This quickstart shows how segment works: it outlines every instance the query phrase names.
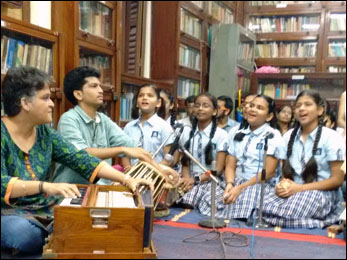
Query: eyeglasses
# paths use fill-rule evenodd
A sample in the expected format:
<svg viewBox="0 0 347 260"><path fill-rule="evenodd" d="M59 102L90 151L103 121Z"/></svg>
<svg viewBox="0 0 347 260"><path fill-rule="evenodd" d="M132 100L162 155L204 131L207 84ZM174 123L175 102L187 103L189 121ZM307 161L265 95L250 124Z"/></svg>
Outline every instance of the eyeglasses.
<svg viewBox="0 0 347 260"><path fill-rule="evenodd" d="M201 107L206 108L204 109L208 108L211 108L212 106L211 105L206 103L200 104L196 103L198 104L194 104L194 108L199 109Z"/></svg>

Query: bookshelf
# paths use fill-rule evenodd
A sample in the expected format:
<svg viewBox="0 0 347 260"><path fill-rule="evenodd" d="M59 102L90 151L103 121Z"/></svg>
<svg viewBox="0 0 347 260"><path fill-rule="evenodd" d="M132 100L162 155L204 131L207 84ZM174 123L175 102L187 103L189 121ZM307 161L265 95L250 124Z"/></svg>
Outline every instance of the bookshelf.
<svg viewBox="0 0 347 260"><path fill-rule="evenodd" d="M175 95L180 110L184 110L184 99L192 94L197 94L208 90L209 76L209 65L211 29L212 24L229 23L239 21L242 17L237 15L237 11L241 3L234 1L171 1L167 2L161 1L154 1L152 8L153 13L152 28L151 73L151 77L156 80L168 80L173 82L172 89Z"/></svg>
<svg viewBox="0 0 347 260"><path fill-rule="evenodd" d="M86 1L52 1L52 22L54 29L65 33L66 37L64 37L65 46L69 46L65 52L65 71L67 72L76 67L85 65L93 67L99 70L101 74L101 78L104 88L104 106L100 110L106 113L112 120L118 121L120 113L118 100L120 96L120 92L121 58L120 54L122 34L121 29L122 3L111 1L98 1L94 2ZM65 112L72 106L66 99L64 110ZM70 17L70 19L61 19L61 17Z"/></svg>
<svg viewBox="0 0 347 260"><path fill-rule="evenodd" d="M346 88L346 77L345 73L288 73L266 74L262 74L252 73L252 93L263 94L267 95L275 99L277 108L278 107L284 104L289 104L293 105L296 97L302 90L309 89L317 90L323 98L324 97L328 101L332 108L337 111L340 97L343 92Z"/></svg>
<svg viewBox="0 0 347 260"><path fill-rule="evenodd" d="M325 26L324 35L323 62L323 71L337 73L342 72L346 72L346 7L345 2L341 2L337 1L337 3L332 3L328 2L326 6L326 11L325 18L326 22Z"/></svg>
<svg viewBox="0 0 347 260"><path fill-rule="evenodd" d="M251 74L254 70L254 64L255 44L256 38L254 34L250 31L238 24L223 24L212 26L211 66L210 69L210 92L217 97L223 95L229 96L233 99L237 101L239 90L244 94L250 93L250 78Z"/></svg>
<svg viewBox="0 0 347 260"><path fill-rule="evenodd" d="M341 1L247 1L244 6L245 20L245 25L257 35L257 54L256 63L258 67L265 66L270 66L279 67L282 72L296 73L331 72L341 72L345 71L346 64L345 53L345 21L346 7L345 2Z"/></svg>
<svg viewBox="0 0 347 260"><path fill-rule="evenodd" d="M64 70L63 66L64 62L64 46L62 34L55 31L50 30L37 26L16 18L6 16L2 14L1 19L1 81L9 68L24 65L35 67L53 76L55 82L55 86L51 88L51 97L55 105L53 113L53 126L56 127L60 116L63 112L62 93L62 86L64 74Z"/></svg>

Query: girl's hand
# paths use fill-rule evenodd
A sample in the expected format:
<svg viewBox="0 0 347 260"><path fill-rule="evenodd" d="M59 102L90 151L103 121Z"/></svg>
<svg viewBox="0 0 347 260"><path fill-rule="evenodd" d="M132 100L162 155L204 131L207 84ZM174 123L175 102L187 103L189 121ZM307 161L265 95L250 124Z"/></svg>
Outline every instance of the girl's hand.
<svg viewBox="0 0 347 260"><path fill-rule="evenodd" d="M76 185L75 184L61 183L55 183L43 182L42 189L43 192L49 195L61 195L65 198L70 198L81 197L81 195Z"/></svg>
<svg viewBox="0 0 347 260"><path fill-rule="evenodd" d="M179 187L181 187L185 193L186 192L187 192L193 188L194 184L194 178L189 178L183 177L185 178L181 178L179 182Z"/></svg>
<svg viewBox="0 0 347 260"><path fill-rule="evenodd" d="M298 184L297 184L293 181L289 179L283 179L280 183L276 185L276 189L275 191L277 196L284 198L287 198L298 192L301 192L302 190L302 185Z"/></svg>
<svg viewBox="0 0 347 260"><path fill-rule="evenodd" d="M242 190L239 187L239 186L234 187L230 184L228 184L224 193L223 198L223 203L225 204L229 204L234 203L240 194Z"/></svg>

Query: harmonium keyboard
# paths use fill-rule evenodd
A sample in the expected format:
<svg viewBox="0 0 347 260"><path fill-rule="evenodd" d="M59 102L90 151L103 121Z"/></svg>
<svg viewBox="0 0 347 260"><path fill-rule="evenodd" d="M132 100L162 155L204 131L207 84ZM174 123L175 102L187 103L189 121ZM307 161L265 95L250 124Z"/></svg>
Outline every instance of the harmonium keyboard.
<svg viewBox="0 0 347 260"><path fill-rule="evenodd" d="M151 191L148 189L142 192L136 191L133 194L127 187L114 185L107 186L90 184L92 185L77 185L82 197L74 199L65 199L58 205L54 208L54 231L46 240L46 244L43 249L43 258L58 259L56 258L69 259L94 259L98 258L107 259L126 259L130 258L134 259L153 258L157 257L155 248L151 238L153 218L153 203Z"/></svg>

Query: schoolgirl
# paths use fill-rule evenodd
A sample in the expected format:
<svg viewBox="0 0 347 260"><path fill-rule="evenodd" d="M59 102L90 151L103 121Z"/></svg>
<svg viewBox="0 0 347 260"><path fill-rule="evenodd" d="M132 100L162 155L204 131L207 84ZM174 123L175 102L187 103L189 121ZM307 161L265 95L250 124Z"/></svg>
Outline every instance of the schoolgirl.
<svg viewBox="0 0 347 260"><path fill-rule="evenodd" d="M257 95L251 101L247 116L247 122L245 127L229 135L229 153L226 166L225 173L226 188L223 194L217 194L217 217L229 219L232 218L248 218L254 209L259 198L260 185L254 185L261 180L261 174L263 165L265 142L267 142L267 148L265 165L266 175L265 193L270 192L270 186L275 182L274 178L278 164L278 160L284 157L283 152L283 142L280 132L273 128L275 120L275 104L272 98L262 95ZM209 204L208 200L205 200L205 204Z"/></svg>
<svg viewBox="0 0 347 260"><path fill-rule="evenodd" d="M197 96L194 101L195 115L191 129L186 127L180 142L207 170L210 170L212 161L216 160L217 175L221 176L224 170L226 154L228 149L227 134L226 132L217 126L217 121L216 117L217 111L217 102L216 98L208 93L204 93ZM202 169L191 161L186 157L183 157L182 162L182 177L180 180L179 186L185 193L179 201L181 203L193 207L197 207L203 195L210 188L210 178L208 174L204 173Z"/></svg>
<svg viewBox="0 0 347 260"><path fill-rule="evenodd" d="M173 131L170 125L159 116L164 114L164 103L160 96L160 90L155 87L157 86L150 84L152 85L144 85L140 87L136 96L132 112L132 118L136 119L127 124L124 129L125 133L139 142L139 146L151 153L154 154L160 146L168 137ZM154 159L157 163L162 162L164 158L164 154L168 152L170 148L170 144L172 143L172 138L170 138L162 150L157 155ZM134 163L133 159L131 163Z"/></svg>
<svg viewBox="0 0 347 260"><path fill-rule="evenodd" d="M343 211L340 201L342 197L338 189L343 182L343 173L340 169L345 157L345 143L342 138L333 130L323 126L324 110L322 99L317 91L309 90L305 90L298 95L295 106L295 115L299 123L291 130L284 135L284 139L286 146L286 160L283 167L283 177L272 193L265 197L263 214L266 221L276 226L296 228L309 228L322 227L333 224L338 221L339 214Z"/></svg>
<svg viewBox="0 0 347 260"><path fill-rule="evenodd" d="M173 128L176 122L176 117L177 113L174 96L166 89L161 89L160 92L160 97L163 99L165 107L165 116L162 118L172 126Z"/></svg>

